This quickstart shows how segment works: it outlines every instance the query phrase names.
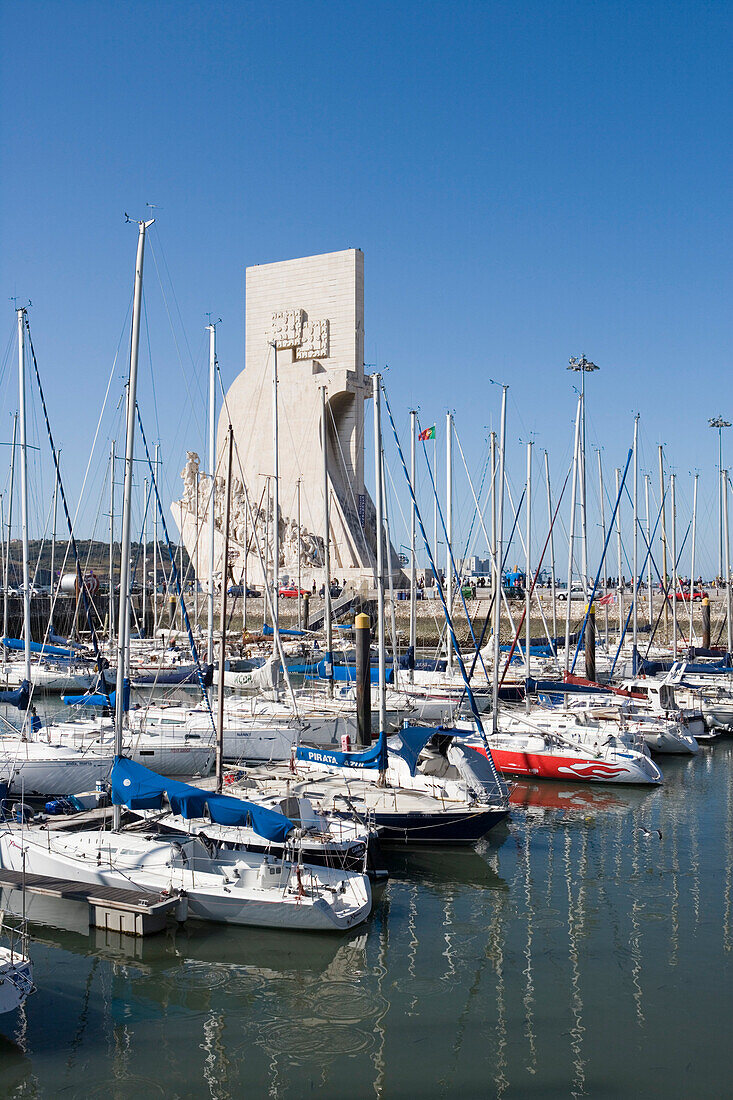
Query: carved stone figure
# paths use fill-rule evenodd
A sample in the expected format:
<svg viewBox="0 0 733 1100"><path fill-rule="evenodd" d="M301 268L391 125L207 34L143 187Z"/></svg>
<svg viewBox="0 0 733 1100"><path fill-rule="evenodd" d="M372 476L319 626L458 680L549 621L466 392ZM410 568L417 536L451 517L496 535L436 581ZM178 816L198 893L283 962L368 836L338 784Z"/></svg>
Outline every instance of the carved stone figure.
<svg viewBox="0 0 733 1100"><path fill-rule="evenodd" d="M197 510L197 502L199 475L200 459L196 452L188 451L186 465L181 475L184 483L183 501L185 509L191 513L195 514Z"/></svg>

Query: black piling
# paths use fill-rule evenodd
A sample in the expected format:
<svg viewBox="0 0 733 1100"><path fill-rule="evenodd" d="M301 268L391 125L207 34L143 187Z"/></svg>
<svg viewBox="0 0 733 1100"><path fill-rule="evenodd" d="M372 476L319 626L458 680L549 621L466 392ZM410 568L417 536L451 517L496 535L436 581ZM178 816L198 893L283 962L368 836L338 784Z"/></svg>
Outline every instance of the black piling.
<svg viewBox="0 0 733 1100"><path fill-rule="evenodd" d="M355 619L356 651L357 722L357 735L359 747L368 747L371 743L371 680L370 657L371 627L369 616L361 612Z"/></svg>

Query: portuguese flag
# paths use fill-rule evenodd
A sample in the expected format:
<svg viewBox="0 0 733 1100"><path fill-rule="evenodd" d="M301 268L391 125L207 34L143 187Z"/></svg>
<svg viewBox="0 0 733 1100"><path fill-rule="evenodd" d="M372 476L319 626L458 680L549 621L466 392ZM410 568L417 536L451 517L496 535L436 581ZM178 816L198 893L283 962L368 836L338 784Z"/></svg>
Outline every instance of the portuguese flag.
<svg viewBox="0 0 733 1100"><path fill-rule="evenodd" d="M419 433L418 439L421 441L425 441L434 440L436 437L436 429L435 425L425 429Z"/></svg>

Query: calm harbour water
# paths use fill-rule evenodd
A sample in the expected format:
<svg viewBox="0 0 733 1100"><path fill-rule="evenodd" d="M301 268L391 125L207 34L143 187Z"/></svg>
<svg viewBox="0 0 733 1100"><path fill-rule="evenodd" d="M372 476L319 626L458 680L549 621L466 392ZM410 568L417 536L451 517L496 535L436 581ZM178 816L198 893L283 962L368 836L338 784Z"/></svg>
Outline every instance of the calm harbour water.
<svg viewBox="0 0 733 1100"><path fill-rule="evenodd" d="M328 1097L572 1097L730 1096L728 1035L733 1015L733 788L733 742L723 741L692 759L663 758L665 785L654 789L517 784L510 824L477 850L399 853L388 857L393 877L368 924L345 939L194 925L142 941L86 930L86 913L75 907L54 911L66 932L34 922L32 952L38 989L22 1013L0 1017L0 1095L52 1097L301 1097L316 1093ZM45 916L56 903L34 897L30 915Z"/></svg>

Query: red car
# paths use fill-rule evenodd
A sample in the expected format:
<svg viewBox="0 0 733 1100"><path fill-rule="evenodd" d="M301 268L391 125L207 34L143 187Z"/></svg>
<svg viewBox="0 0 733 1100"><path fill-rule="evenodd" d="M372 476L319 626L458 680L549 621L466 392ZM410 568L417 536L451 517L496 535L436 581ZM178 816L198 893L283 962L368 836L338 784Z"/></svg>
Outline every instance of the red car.
<svg viewBox="0 0 733 1100"><path fill-rule="evenodd" d="M679 590L674 594L675 601L694 602L700 602L704 599L709 598L708 592L704 590L695 588L691 593L689 589ZM667 599L672 599L672 593L668 593Z"/></svg>
<svg viewBox="0 0 733 1100"><path fill-rule="evenodd" d="M279 598L297 598L299 593L297 586L288 586L279 588ZM309 594L307 590L300 588L300 596L305 596Z"/></svg>

